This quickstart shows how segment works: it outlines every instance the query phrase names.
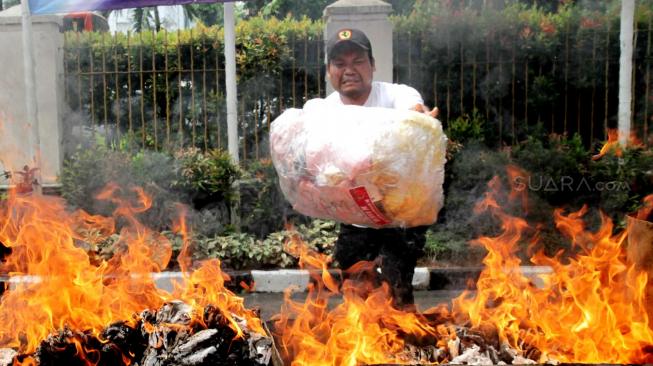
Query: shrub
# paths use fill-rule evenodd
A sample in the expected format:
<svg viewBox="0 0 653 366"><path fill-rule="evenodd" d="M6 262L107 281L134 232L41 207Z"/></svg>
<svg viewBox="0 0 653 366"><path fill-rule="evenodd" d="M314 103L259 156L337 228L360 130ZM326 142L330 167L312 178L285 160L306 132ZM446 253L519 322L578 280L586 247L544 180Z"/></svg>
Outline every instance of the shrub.
<svg viewBox="0 0 653 366"><path fill-rule="evenodd" d="M231 156L223 150L215 149L204 152L196 148L181 149L175 154L176 164L175 162L176 179L172 182L172 186L190 193L194 204L196 208L201 208L212 202L221 201L225 201L230 202L233 198L233 191L232 186L236 179L240 178L242 173L239 167L233 163Z"/></svg>
<svg viewBox="0 0 653 366"><path fill-rule="evenodd" d="M283 268L297 265L297 259L284 251L284 243L294 235L299 235L309 248L321 253L331 254L337 234L335 223L321 220L315 220L308 225L301 225L294 229L270 233L263 241L248 233L233 233L225 236L203 237L196 238L194 242L196 250L193 257L197 260L209 258L220 258L225 266L236 270L250 268Z"/></svg>

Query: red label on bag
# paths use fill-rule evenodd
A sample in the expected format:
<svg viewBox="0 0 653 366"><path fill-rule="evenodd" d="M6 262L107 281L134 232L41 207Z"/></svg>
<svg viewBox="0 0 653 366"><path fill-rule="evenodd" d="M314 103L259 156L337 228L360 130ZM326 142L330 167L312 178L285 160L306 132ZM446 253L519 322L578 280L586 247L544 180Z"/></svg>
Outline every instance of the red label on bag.
<svg viewBox="0 0 653 366"><path fill-rule="evenodd" d="M367 191L364 186L359 186L349 190L350 194L356 203L367 217L375 224L380 226L389 224L390 222L379 210L376 206L372 201Z"/></svg>

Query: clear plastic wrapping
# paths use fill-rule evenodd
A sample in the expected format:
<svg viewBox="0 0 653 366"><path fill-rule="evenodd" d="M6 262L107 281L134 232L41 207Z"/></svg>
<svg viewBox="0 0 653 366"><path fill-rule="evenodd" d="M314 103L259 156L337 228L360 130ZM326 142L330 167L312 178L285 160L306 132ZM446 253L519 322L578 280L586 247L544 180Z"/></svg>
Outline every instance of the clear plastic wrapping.
<svg viewBox="0 0 653 366"><path fill-rule="evenodd" d="M443 203L443 183L447 139L438 120L414 111L354 106L333 106L320 99L308 101L303 109L288 109L272 123L270 134L271 156L278 175L282 191L295 210L308 216L370 227L410 227L433 224Z"/></svg>

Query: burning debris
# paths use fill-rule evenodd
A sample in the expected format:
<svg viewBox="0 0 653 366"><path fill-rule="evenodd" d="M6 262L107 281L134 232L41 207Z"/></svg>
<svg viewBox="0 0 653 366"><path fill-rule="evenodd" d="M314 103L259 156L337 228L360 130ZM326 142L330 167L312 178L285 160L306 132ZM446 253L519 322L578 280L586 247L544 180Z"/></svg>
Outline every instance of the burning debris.
<svg viewBox="0 0 653 366"><path fill-rule="evenodd" d="M42 341L34 355L21 355L11 350L4 351L1 365L11 365L13 361L21 364L30 358L40 366L59 365L83 366L91 364L101 366L129 365L152 366L200 366L204 365L219 366L246 366L269 365L272 354L272 340L269 336L250 330L247 325L247 321L232 314L243 334L240 338L229 324L230 320L216 307L206 306L200 319L195 315L191 306L179 300L167 302L157 311L145 310L138 316L133 325L123 322L117 322L104 329L99 336L90 332L82 332L66 328L52 334Z"/></svg>
<svg viewBox="0 0 653 366"><path fill-rule="evenodd" d="M152 201L140 189L133 189L139 199L135 202L120 201L114 194L121 189L112 185L102 196L116 204L115 218L94 217L81 211L69 212L60 198L35 195L12 195L0 204L0 242L12 249L2 268L12 274L28 276L32 281L18 280L4 293L0 302L0 345L7 348L0 351L1 365L108 365L173 366L217 365L268 365L271 359L272 342L256 312L245 308L243 300L224 286L229 277L220 270L220 260L208 260L196 268L189 268L189 256L177 258L185 277L169 292L158 288L150 274L166 267L171 255L171 246L165 237L140 225L134 214L147 210ZM108 261L93 261L85 251L76 245L80 238L75 228L95 227L107 236L115 233L116 219L127 223L120 232L120 250ZM182 254L189 254L189 241L185 239ZM179 232L186 239L185 225L181 219Z"/></svg>
<svg viewBox="0 0 653 366"><path fill-rule="evenodd" d="M601 227L595 232L587 231L583 219L586 208L567 214L560 210L554 212L556 226L574 245L578 253L564 261L561 255L549 257L538 251L531 259L532 264L551 267L551 273L540 275L537 286L519 270L521 261L516 254L519 242L533 243L538 233L523 219L511 216L503 211L499 202L525 198L514 192L504 192L499 178L490 181L490 189L476 209L489 212L501 221L503 231L495 237L481 237L476 242L488 251L475 291L467 291L452 301L451 308L441 305L421 313L404 312L394 308L386 285L372 289L362 289L367 285L346 280L338 287L327 271L314 278L314 283L304 304L293 302L288 292L280 315L275 324L274 335L285 363L295 366L382 365L395 364L529 364L588 363L643 364L653 362L653 326L647 312L646 298L648 283L647 275L627 260L623 245L627 232L614 233L612 222L604 215ZM303 251L300 263L319 269L326 268L325 258ZM327 309L328 299L335 293L341 294L344 301L332 309Z"/></svg>

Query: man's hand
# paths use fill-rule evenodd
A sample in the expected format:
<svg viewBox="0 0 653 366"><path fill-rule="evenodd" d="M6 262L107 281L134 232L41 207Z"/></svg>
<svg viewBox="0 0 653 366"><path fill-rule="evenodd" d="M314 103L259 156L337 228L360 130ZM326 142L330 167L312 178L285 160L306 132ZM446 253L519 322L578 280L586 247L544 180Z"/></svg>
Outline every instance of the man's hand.
<svg viewBox="0 0 653 366"><path fill-rule="evenodd" d="M437 118L437 117L439 113L439 108L435 107L431 110L427 107L422 104L417 104L412 108L411 109L418 112L424 113L433 118Z"/></svg>

